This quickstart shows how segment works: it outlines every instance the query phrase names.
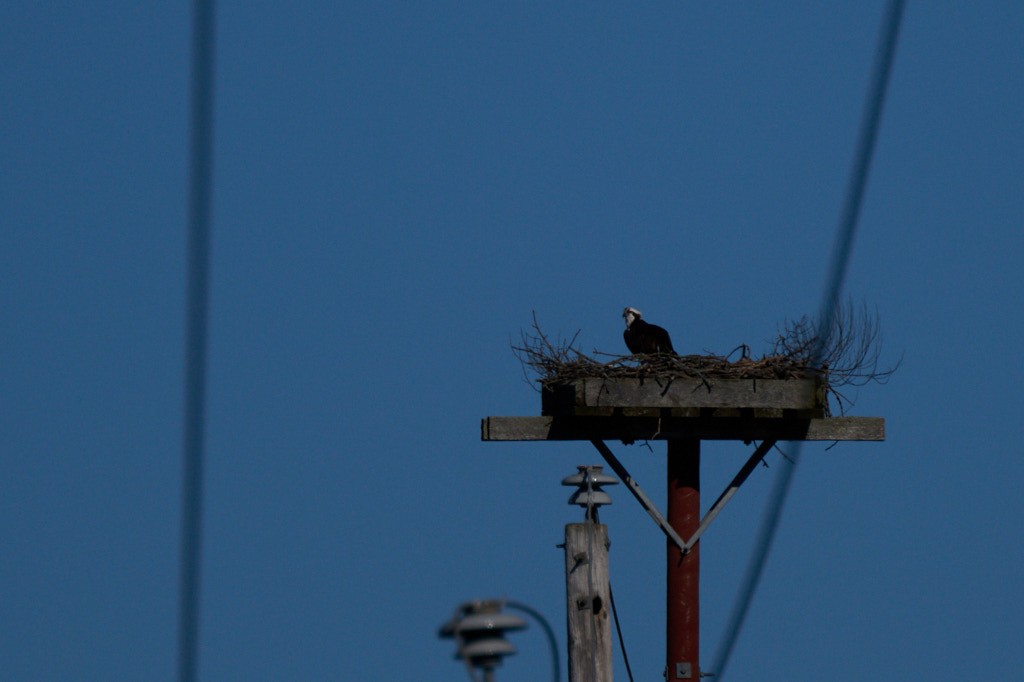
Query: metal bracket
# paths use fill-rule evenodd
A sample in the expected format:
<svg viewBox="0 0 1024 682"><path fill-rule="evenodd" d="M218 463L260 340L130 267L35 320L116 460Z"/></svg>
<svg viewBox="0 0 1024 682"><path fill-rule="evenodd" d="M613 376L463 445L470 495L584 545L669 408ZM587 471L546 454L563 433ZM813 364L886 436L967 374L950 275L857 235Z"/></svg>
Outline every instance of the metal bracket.
<svg viewBox="0 0 1024 682"><path fill-rule="evenodd" d="M674 679L692 679L692 664L689 662L676 662L675 667L675 674Z"/></svg>
<svg viewBox="0 0 1024 682"><path fill-rule="evenodd" d="M654 504L603 441L598 439L592 439L592 443L623 482L625 482L629 490L672 542L685 554L687 550L684 541L660 513Z"/></svg>
<svg viewBox="0 0 1024 682"><path fill-rule="evenodd" d="M684 556L693 548L707 528L774 445L777 440L766 440L761 443L709 510L690 539L684 542L678 534L660 513L654 504L603 441L593 438L592 443L619 477L625 482L629 490L667 536L681 551Z"/></svg>
<svg viewBox="0 0 1024 682"><path fill-rule="evenodd" d="M773 440L765 440L755 450L748 460L709 510L690 539L685 544L682 548L683 555L687 554L697 542L706 529L724 507L755 468L777 441Z"/></svg>

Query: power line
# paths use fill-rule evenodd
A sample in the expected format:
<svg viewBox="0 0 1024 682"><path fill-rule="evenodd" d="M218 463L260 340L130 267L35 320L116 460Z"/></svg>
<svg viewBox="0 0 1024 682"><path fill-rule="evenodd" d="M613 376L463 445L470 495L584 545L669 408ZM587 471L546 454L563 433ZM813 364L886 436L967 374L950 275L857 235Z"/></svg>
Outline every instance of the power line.
<svg viewBox="0 0 1024 682"><path fill-rule="evenodd" d="M863 113L861 127L849 184L839 223L820 311L816 342L811 361L812 366L820 361L833 324L839 297L847 270L866 186L897 42L904 6L904 0L890 0L885 12ZM781 467L767 503L764 519L720 647L711 670L722 679L760 579L801 454L802 442L798 441L792 453L792 464Z"/></svg>
<svg viewBox="0 0 1024 682"><path fill-rule="evenodd" d="M616 630L624 663L629 681L634 682L634 679L629 661L626 647L624 641L624 637L621 628L611 585L609 581L609 599Z"/></svg>
<svg viewBox="0 0 1024 682"><path fill-rule="evenodd" d="M541 626L544 631L549 647L551 657L552 675L553 682L560 682L560 666L558 654L557 641L552 627L542 613L522 602L514 600L506 600L505 605L509 608L517 609L526 613L535 619Z"/></svg>
<svg viewBox="0 0 1024 682"><path fill-rule="evenodd" d="M191 682L196 679L197 659L202 526L203 453L208 311L209 246L212 168L212 128L214 29L214 0L193 0L191 83L190 158L188 196L187 274L183 448L183 478L178 631L178 682Z"/></svg>

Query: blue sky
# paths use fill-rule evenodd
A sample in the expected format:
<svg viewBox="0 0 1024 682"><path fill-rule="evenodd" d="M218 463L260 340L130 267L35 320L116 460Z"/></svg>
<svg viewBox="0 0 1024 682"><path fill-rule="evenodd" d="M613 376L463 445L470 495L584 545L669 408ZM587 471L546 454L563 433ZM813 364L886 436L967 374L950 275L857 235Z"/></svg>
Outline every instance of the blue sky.
<svg viewBox="0 0 1024 682"><path fill-rule="evenodd" d="M199 676L209 680L384 679L400 667L427 681L465 678L436 629L464 599L508 595L547 613L564 644L561 526L579 518L559 480L600 456L584 443L492 444L478 441L481 416L539 414L539 402L508 347L536 312L550 334L579 335L582 349L622 352L620 309L631 304L670 330L680 352L727 351L744 341L763 353L781 320L816 310L854 147L883 3L786 3L772 8L736 3L309 3L219 2L205 527ZM1024 665L1021 518L1021 413L1024 186L1024 5L940 2L909 3L845 293L880 312L886 361L904 360L890 384L861 389L852 413L887 418L887 442L806 447L763 582L728 670L732 679L926 679L953 674L1012 680ZM187 3L12 3L0 12L0 217L0 414L0 667L11 680L173 679L181 476L189 18ZM664 655L663 537L620 486L602 517L612 538L611 577L636 679L660 679ZM702 657L710 664L781 456L772 455L702 539ZM510 638L521 650L498 674L503 681L547 679L544 636L535 626ZM664 503L664 446L611 446L660 505ZM704 445L704 503L712 501L749 454L741 444Z"/></svg>

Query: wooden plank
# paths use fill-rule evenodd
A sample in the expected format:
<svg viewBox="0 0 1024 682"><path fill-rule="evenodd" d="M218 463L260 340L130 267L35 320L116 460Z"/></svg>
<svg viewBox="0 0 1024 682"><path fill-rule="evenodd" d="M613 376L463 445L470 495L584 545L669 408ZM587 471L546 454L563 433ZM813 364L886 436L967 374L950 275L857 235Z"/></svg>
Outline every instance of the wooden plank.
<svg viewBox="0 0 1024 682"><path fill-rule="evenodd" d="M628 442L640 440L664 440L676 438L695 438L705 440L758 440L771 439L785 441L805 440L814 441L885 441L885 421L879 417L846 417L809 419L744 417L606 417L572 416L511 417L491 416L481 420L481 439L485 441L602 440L618 440Z"/></svg>
<svg viewBox="0 0 1024 682"><path fill-rule="evenodd" d="M690 378L679 378L666 381L631 379L604 380L584 379L582 383L584 405L601 406L616 406L729 408L812 408L817 406L817 386L815 380L786 380L720 379L707 382Z"/></svg>
<svg viewBox="0 0 1024 682"><path fill-rule="evenodd" d="M721 378L707 381L684 377L674 379L638 378L617 378L611 379L589 378L545 388L542 392L542 415L573 415L594 414L595 410L653 408L693 409L726 408L789 409L818 410L820 417L825 405L824 383L816 379L751 379Z"/></svg>

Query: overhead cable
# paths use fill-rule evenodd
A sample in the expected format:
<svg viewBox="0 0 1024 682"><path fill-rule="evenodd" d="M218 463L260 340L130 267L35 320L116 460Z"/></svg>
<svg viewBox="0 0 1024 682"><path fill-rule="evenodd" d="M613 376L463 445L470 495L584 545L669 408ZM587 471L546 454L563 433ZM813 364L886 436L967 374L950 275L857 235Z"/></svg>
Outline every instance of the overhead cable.
<svg viewBox="0 0 1024 682"><path fill-rule="evenodd" d="M874 63L862 117L860 132L850 178L833 249L818 320L817 337L811 360L812 366L820 361L832 327L840 293L846 276L866 187L897 43L905 2L901 0L890 0L885 10ZM798 440L791 454L792 464L780 468L768 500L762 524L721 643L710 669L720 680L724 677L730 658L762 575L765 564L801 454L801 444Z"/></svg>
<svg viewBox="0 0 1024 682"><path fill-rule="evenodd" d="M177 679L181 682L192 682L196 679L197 665L202 525L203 457L208 312L210 223L212 184L212 127L214 60L214 0L193 0L191 69L190 154L189 164L187 231L187 271L183 440L183 467L178 635Z"/></svg>

